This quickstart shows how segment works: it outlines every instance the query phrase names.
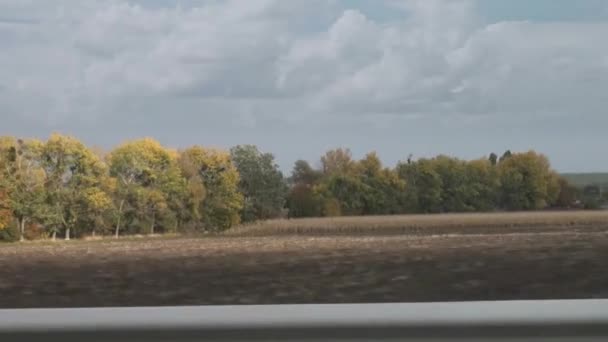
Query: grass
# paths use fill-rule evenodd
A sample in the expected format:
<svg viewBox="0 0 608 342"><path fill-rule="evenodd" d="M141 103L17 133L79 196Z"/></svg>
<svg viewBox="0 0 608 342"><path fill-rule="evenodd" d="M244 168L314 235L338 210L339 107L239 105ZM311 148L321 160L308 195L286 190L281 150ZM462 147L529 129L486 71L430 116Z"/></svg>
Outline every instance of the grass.
<svg viewBox="0 0 608 342"><path fill-rule="evenodd" d="M271 220L238 226L224 233L229 236L310 235L355 234L372 235L395 234L422 234L426 235L458 233L503 233L529 231L536 232L566 230L587 228L592 229L604 229L608 227L608 211L566 211L562 212L528 212L506 213L476 213L454 214L348 217L322 218L288 219Z"/></svg>

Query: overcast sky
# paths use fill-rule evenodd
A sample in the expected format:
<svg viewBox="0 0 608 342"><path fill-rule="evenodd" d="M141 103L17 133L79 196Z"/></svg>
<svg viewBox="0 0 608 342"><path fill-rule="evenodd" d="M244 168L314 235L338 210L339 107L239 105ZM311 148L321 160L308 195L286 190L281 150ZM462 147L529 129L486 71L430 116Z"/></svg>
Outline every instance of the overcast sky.
<svg viewBox="0 0 608 342"><path fill-rule="evenodd" d="M608 171L608 43L608 1L598 0L481 0L477 1L389 0L112 0L0 0L0 134L45 138L53 131L77 136L89 144L110 148L127 139L150 136L173 148L196 144L221 147L250 143L275 154L282 169L289 170L296 159L316 161L325 150L339 146L350 147L356 157L375 149L389 166L411 154L418 158L441 153L473 159L495 152L535 149L548 155L559 171Z"/></svg>

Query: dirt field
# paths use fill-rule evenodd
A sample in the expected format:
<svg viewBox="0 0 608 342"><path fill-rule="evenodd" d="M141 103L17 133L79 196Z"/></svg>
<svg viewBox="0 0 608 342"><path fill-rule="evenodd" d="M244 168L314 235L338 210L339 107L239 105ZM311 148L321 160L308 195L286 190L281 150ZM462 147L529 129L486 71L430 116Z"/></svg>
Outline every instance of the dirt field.
<svg viewBox="0 0 608 342"><path fill-rule="evenodd" d="M549 232L570 232L581 229L585 232L608 230L608 210L603 211L563 211L491 213L476 213L421 215L407 215L319 218L270 220L238 227L226 233L231 236L251 236L308 235L326 236L345 235L370 236L391 235L467 234L492 233L492 234L526 232L544 233Z"/></svg>
<svg viewBox="0 0 608 342"><path fill-rule="evenodd" d="M40 242L20 244L0 245L0 307L51 307L252 304L378 302L578 298L608 298L608 224L597 223L556 225L557 229L518 226L510 229L465 228L465 235L456 229L436 236L437 230L418 230L416 234L361 236L348 235L324 236L314 234L247 237L232 236L228 237L112 240L102 241Z"/></svg>

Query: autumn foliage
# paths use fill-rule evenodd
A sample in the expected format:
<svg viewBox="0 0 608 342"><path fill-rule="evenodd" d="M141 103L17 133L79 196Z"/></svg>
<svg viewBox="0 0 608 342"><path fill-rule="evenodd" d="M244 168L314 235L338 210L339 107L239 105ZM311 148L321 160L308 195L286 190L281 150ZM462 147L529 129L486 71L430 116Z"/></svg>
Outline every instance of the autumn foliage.
<svg viewBox="0 0 608 342"><path fill-rule="evenodd" d="M393 168L384 166L376 153L370 153L360 160L355 160L348 149L331 150L321 157L317 169L304 160L296 161L291 177L285 178L271 154L262 152L254 145L239 145L227 151L197 146L179 150L170 149L151 138L128 141L106 153L90 149L74 137L52 134L47 141L0 136L0 229L12 228L23 241L36 226L36 231L53 238L60 236L66 239L92 235L114 235L198 232L220 232L240 223L284 217L302 217L388 215L415 213L479 212L487 211L536 210L559 206L566 207L576 200L577 194L568 183L552 170L546 156L534 152L511 153L468 161L446 156L403 161Z"/></svg>

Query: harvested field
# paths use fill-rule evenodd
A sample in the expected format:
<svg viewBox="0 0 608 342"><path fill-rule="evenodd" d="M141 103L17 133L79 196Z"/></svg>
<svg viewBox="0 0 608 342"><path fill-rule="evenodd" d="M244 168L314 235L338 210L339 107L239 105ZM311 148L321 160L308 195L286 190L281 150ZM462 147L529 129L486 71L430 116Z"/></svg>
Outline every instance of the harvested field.
<svg viewBox="0 0 608 342"><path fill-rule="evenodd" d="M553 224L533 221L538 217L533 214L520 216L511 226L501 213L495 217L468 215L468 225L443 216L412 217L412 222L429 221L416 234L368 235L344 234L340 236L325 236L284 234L271 235L272 226L262 226L265 236L233 236L193 238L139 239L57 242L35 242L0 246L0 307L51 307L248 304L388 302L580 298L608 298L608 224L605 213L553 213ZM327 225L337 222L363 227L374 222L373 218L327 220ZM404 218L382 218L376 226L400 227L395 222ZM485 227L480 218L502 224L502 230ZM322 220L313 220L315 229L322 229ZM574 224L560 222L566 217L576 219ZM442 229L450 234L435 234Z"/></svg>
<svg viewBox="0 0 608 342"><path fill-rule="evenodd" d="M289 235L376 235L413 234L422 235L445 234L466 234L495 233L504 234L524 232L556 232L582 229L586 232L608 230L608 211L566 211L562 212L530 212L508 213L475 213L453 214L411 215L348 217L269 220L234 228L226 234L233 236L266 236Z"/></svg>

